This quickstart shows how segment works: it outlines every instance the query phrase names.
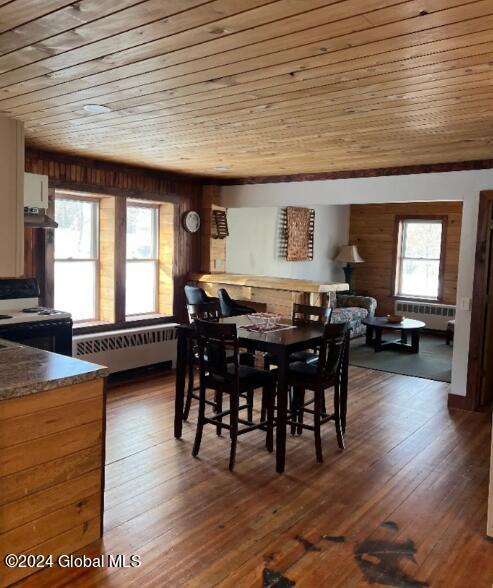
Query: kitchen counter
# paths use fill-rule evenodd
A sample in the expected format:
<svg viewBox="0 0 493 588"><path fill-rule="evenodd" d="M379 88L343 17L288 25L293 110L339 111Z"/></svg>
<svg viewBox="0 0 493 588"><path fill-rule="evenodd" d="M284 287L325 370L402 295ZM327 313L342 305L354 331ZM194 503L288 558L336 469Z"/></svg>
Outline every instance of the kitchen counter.
<svg viewBox="0 0 493 588"><path fill-rule="evenodd" d="M79 383L106 376L109 371L105 367L65 356L21 345L0 339L0 400L12 399Z"/></svg>

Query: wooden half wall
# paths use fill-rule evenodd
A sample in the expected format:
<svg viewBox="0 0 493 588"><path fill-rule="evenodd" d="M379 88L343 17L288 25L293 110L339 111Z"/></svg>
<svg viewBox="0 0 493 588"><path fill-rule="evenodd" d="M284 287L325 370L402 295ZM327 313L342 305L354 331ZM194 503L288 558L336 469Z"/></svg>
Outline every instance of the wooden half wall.
<svg viewBox="0 0 493 588"><path fill-rule="evenodd" d="M168 249L165 253L173 255L172 285L170 282L168 292L173 291L173 315L177 320L185 317L185 304L183 290L189 272L200 270L201 251L200 234L192 235L184 229L181 221L184 213L191 209L200 210L202 184L199 178L177 175L144 168L132 167L110 162L68 156L57 153L26 149L25 168L27 172L49 175L50 189L61 189L88 192L113 196L145 199L174 205L173 217L164 219L160 230L170 229L170 221L175 227L172 252ZM25 275L38 277L43 293L42 302L47 305L53 305L53 230L37 229L27 229L25 233L26 250L25 261ZM116 314L121 316L123 310L116 299ZM115 280L122 282L122 277L116 269ZM160 309L168 308L163 299L160 299Z"/></svg>
<svg viewBox="0 0 493 588"><path fill-rule="evenodd" d="M394 288L393 284L396 242L395 237L396 218L400 216L414 215L447 216L447 230L445 248L445 261L443 279L443 297L441 301L446 304L456 304L460 237L462 216L462 202L442 201L440 202L393 203L360 205L351 205L349 239L351 244L356 244L365 263L356 266L354 270L353 286L356 291L375 297L378 302L377 315L383 315L394 312Z"/></svg>

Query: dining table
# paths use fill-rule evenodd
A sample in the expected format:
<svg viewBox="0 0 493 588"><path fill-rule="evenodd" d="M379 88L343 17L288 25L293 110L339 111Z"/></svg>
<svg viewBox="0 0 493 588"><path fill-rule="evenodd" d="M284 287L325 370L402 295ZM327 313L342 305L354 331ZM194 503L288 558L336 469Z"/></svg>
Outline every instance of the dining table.
<svg viewBox="0 0 493 588"><path fill-rule="evenodd" d="M247 350L268 353L274 356L278 372L276 414L275 424L276 436L276 472L281 473L285 471L286 449L287 410L288 404L288 373L291 353L316 348L322 343L323 327L322 323L297 324L286 318L281 321L283 328L276 330L264 332L251 329L251 323L246 315L233 317L221 318L219 322L237 325L237 333L239 345ZM174 438L181 438L182 434L186 374L191 355L189 351L195 340L195 330L192 324L182 324L177 327L176 392L175 397ZM348 351L344 355L340 368L341 423L345 430L348 380ZM348 350L348 340L345 348Z"/></svg>

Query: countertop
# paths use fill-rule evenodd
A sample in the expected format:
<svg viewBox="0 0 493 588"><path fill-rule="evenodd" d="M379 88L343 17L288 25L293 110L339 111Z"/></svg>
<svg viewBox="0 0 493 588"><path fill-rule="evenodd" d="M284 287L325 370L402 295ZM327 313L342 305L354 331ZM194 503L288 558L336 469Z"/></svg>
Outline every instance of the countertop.
<svg viewBox="0 0 493 588"><path fill-rule="evenodd" d="M263 288L278 290L283 290L307 293L324 293L332 291L345 291L349 289L349 284L340 282L325 282L325 283L299 279L283 278L237 274L220 273L214 274L191 273L188 278L193 281L200 282Z"/></svg>
<svg viewBox="0 0 493 588"><path fill-rule="evenodd" d="M108 371L106 367L69 357L26 346L0 339L0 401L24 396L57 388L76 384L108 375Z"/></svg>

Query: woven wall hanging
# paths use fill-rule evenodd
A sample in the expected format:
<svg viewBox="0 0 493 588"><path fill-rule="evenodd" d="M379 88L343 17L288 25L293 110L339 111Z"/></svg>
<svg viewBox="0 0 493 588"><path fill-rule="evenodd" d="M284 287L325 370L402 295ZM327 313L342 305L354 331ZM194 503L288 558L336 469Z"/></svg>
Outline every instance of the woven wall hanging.
<svg viewBox="0 0 493 588"><path fill-rule="evenodd" d="M223 239L229 236L229 232L227 220L227 215L225 210L219 210L217 209L212 211L212 239Z"/></svg>
<svg viewBox="0 0 493 588"><path fill-rule="evenodd" d="M281 220L281 234L280 255L288 261L309 261L313 260L314 231L315 211L312 209L296 207L288 207L282 209Z"/></svg>

